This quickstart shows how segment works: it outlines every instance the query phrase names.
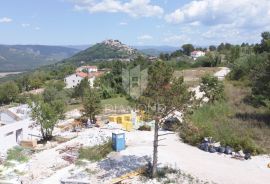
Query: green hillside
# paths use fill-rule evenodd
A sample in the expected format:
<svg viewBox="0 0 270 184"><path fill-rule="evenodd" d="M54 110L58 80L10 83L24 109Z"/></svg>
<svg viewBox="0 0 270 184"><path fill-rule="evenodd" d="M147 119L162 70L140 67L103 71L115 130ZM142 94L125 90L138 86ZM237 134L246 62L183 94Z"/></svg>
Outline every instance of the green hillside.
<svg viewBox="0 0 270 184"><path fill-rule="evenodd" d="M137 50L130 47L124 44L117 40L107 40L100 43L98 43L92 46L87 49L76 54L70 58L64 60L65 63L82 64L80 63L86 62L86 63L98 61L117 60L130 60L135 58L140 54Z"/></svg>
<svg viewBox="0 0 270 184"><path fill-rule="evenodd" d="M78 52L79 50L71 48L56 46L31 45L0 45L0 72L23 71L25 71L37 68L44 65L53 64L71 56Z"/></svg>

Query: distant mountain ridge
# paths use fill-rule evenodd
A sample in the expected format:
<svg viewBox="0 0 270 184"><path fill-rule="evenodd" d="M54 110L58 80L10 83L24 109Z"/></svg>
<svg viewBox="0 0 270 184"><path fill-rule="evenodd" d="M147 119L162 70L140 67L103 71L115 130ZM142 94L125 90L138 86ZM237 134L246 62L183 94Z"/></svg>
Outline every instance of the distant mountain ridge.
<svg viewBox="0 0 270 184"><path fill-rule="evenodd" d="M110 39L93 45L74 45L60 46L38 45L0 45L0 72L14 72L27 71L41 67L41 66L53 64L60 62L69 62L78 65L82 62L101 61L120 60L125 61L129 61L139 56L140 55L157 56L161 53L170 53L177 49L176 47L166 46L129 46L117 40Z"/></svg>
<svg viewBox="0 0 270 184"><path fill-rule="evenodd" d="M0 72L24 71L35 69L41 66L52 64L56 63L66 58L68 58L75 54L75 53L79 52L79 50L71 48L58 46L36 45L0 45Z"/></svg>

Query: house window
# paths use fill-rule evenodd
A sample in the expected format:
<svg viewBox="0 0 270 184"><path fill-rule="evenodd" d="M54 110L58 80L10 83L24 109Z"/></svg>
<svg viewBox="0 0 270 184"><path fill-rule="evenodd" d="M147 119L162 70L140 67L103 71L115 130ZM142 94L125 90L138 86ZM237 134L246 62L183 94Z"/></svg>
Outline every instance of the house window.
<svg viewBox="0 0 270 184"><path fill-rule="evenodd" d="M73 84L75 81L76 80L73 80Z"/></svg>
<svg viewBox="0 0 270 184"><path fill-rule="evenodd" d="M13 134L13 132L8 132L10 133L6 133L5 136L5 137L9 136Z"/></svg>

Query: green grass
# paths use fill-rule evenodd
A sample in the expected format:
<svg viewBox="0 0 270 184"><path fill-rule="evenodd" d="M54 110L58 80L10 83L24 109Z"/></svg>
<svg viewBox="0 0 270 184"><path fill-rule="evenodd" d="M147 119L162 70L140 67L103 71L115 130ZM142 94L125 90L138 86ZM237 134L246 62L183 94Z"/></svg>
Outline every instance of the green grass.
<svg viewBox="0 0 270 184"><path fill-rule="evenodd" d="M77 104L71 104L67 105L66 110L66 111L70 111L76 109L81 109L83 107L81 103Z"/></svg>
<svg viewBox="0 0 270 184"><path fill-rule="evenodd" d="M101 100L101 103L103 107L109 107L111 106L116 107L120 107L118 106L124 107L129 105L129 101L124 97L117 97L115 98L111 98L103 100ZM66 109L66 111L70 111L76 109L82 109L83 107L82 103L77 103L79 104L69 104Z"/></svg>
<svg viewBox="0 0 270 184"><path fill-rule="evenodd" d="M139 127L138 130L143 131L151 131L151 127L148 125L143 125Z"/></svg>
<svg viewBox="0 0 270 184"><path fill-rule="evenodd" d="M111 140L109 141L104 143L100 145L92 146L94 147L89 147L81 148L79 151L79 159L85 159L91 161L98 161L106 157L109 153L113 151L112 146L112 142Z"/></svg>
<svg viewBox="0 0 270 184"><path fill-rule="evenodd" d="M113 98L102 100L101 103L104 107L106 105L121 106L125 106L129 105L129 101L124 97L115 97L117 98Z"/></svg>
<svg viewBox="0 0 270 184"><path fill-rule="evenodd" d="M21 163L26 162L29 160L29 150L25 149L21 147L15 147L13 148L9 150L8 149L7 156L7 161L11 161L12 160L17 161Z"/></svg>
<svg viewBox="0 0 270 184"><path fill-rule="evenodd" d="M222 145L226 146L227 145L231 146L237 150L243 149L244 151L248 151L254 154L258 154L266 152L270 153L270 112L264 107L256 108L246 103L244 99L250 94L250 88L235 86L227 82L225 86L226 101L214 103L215 104L207 104L195 110L193 114L188 117L188 124L180 128L180 136L187 142L194 145L199 144L204 137L213 137L215 141L220 141Z"/></svg>

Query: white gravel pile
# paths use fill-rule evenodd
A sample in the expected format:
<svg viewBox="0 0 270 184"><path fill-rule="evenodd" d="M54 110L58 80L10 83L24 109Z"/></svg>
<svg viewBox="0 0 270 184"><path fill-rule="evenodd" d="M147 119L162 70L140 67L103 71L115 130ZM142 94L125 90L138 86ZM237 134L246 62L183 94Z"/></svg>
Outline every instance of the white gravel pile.
<svg viewBox="0 0 270 184"><path fill-rule="evenodd" d="M226 76L230 71L230 69L226 67L220 67L221 70L215 73L214 75L216 78L217 76L219 80L224 80L224 79Z"/></svg>
<svg viewBox="0 0 270 184"><path fill-rule="evenodd" d="M85 131L80 133L80 135L76 138L68 142L68 144L72 144L76 143L81 144L84 146L92 146L101 144L108 140L111 135L102 130L98 128L90 128L92 129L88 129Z"/></svg>

